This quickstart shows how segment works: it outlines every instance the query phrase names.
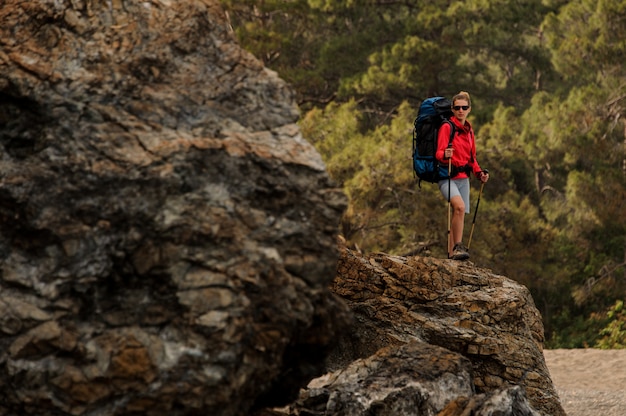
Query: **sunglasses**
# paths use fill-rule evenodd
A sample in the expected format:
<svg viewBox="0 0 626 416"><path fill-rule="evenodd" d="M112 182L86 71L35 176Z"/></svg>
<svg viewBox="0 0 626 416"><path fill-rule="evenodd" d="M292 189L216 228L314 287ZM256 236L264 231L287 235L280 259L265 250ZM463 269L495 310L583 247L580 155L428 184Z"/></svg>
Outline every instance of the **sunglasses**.
<svg viewBox="0 0 626 416"><path fill-rule="evenodd" d="M469 106L466 105L462 106L453 106L452 108L456 111L458 111L462 109L463 110L467 110L471 107Z"/></svg>

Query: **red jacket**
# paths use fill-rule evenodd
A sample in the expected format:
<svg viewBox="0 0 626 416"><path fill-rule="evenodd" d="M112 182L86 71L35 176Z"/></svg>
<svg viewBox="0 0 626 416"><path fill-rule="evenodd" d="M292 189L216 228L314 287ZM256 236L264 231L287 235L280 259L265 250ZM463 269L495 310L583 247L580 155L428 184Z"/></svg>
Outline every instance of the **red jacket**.
<svg viewBox="0 0 626 416"><path fill-rule="evenodd" d="M456 167L462 167L468 165L477 178L482 170L479 165L476 159L476 150L474 133L471 125L468 120L463 127L457 118L453 116L450 119L455 126L455 135L452 144L454 150L452 160L452 165ZM438 134L438 146L436 154L436 159L440 161L443 165L448 165L448 160L444 158L444 150L448 147L450 136L450 124L443 122ZM468 178L467 172L459 172L453 179L459 179Z"/></svg>

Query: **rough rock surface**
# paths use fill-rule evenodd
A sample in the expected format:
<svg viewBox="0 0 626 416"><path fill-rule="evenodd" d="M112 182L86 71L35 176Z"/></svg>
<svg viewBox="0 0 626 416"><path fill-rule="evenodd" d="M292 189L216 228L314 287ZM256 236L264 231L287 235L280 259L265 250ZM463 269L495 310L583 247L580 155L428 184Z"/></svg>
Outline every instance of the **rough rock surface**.
<svg viewBox="0 0 626 416"><path fill-rule="evenodd" d="M332 289L348 302L355 315L354 325L341 337L339 347L329 356L329 368L335 372L313 382L301 394L299 401L289 409L288 414L351 415L470 415L533 415L558 416L565 415L548 371L543 354L543 326L540 315L527 289L511 280L475 266L471 263L425 257L400 257L377 253L364 256L344 248Z"/></svg>
<svg viewBox="0 0 626 416"><path fill-rule="evenodd" d="M182 1L2 0L0 6L0 331L0 415L76 415L243 415L252 407L281 404L297 393L298 387L322 370L324 352L347 317L347 308L327 291L338 259L335 235L346 197L329 180L319 154L300 136L292 91L278 77L235 43L216 0L186 0Z"/></svg>
<svg viewBox="0 0 626 416"><path fill-rule="evenodd" d="M298 414L311 414L353 416L374 414L379 416L418 415L458 416L465 415L485 416L492 415L540 416L529 404L521 387L515 386L494 390L488 393L477 394L472 381L472 364L466 357L446 349L421 342L415 341L396 347L384 347L370 357L353 362L346 368L311 382L294 407L298 409Z"/></svg>

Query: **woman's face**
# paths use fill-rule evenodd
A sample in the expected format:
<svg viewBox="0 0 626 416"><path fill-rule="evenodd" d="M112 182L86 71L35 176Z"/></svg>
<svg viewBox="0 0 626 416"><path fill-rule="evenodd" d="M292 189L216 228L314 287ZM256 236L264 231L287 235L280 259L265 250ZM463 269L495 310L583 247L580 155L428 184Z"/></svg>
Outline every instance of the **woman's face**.
<svg viewBox="0 0 626 416"><path fill-rule="evenodd" d="M464 123L467 117L471 111L471 108L468 101L464 99L457 99L453 104L452 109L453 113L458 120Z"/></svg>

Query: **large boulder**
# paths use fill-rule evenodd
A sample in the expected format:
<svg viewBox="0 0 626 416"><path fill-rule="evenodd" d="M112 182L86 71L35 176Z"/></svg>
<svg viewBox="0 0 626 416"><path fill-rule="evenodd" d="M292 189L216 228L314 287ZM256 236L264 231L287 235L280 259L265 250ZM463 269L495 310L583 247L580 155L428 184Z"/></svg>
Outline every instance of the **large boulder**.
<svg viewBox="0 0 626 416"><path fill-rule="evenodd" d="M336 231L346 198L329 180L319 154L303 139L296 124L298 113L291 89L272 72L236 44L216 0L149 1L3 0L0 13L0 312L0 414L17 415L107 414L178 415L243 415L252 408L289 402L302 384L321 372L325 353L348 318L347 309L327 290L337 263Z"/></svg>
<svg viewBox="0 0 626 416"><path fill-rule="evenodd" d="M340 337L339 345L328 357L328 367L332 372L311 382L301 393L297 401L285 410L274 414L296 415L300 414L357 416L364 415L428 415L451 416L475 415L530 416L565 416L543 356L543 323L528 290L518 283L468 262L414 256L404 257L378 253L364 255L344 247L332 289L346 301L354 313L354 325Z"/></svg>

